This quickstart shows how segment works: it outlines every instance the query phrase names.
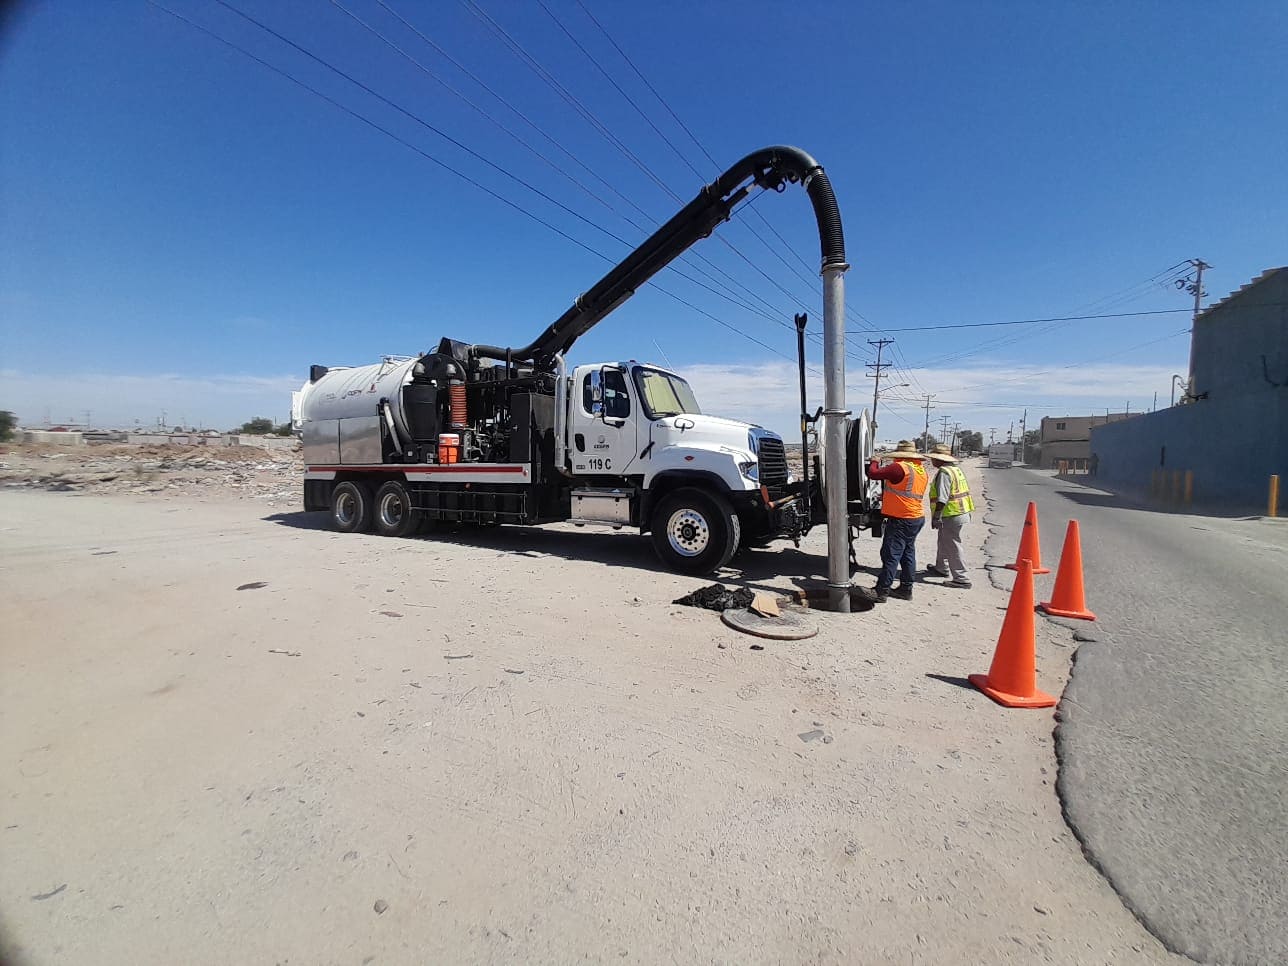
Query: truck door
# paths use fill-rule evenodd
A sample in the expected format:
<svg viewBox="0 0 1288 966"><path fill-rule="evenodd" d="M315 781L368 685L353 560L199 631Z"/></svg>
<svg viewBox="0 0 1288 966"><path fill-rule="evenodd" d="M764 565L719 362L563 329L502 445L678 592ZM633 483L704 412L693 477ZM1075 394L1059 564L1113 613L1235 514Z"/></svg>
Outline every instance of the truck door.
<svg viewBox="0 0 1288 966"><path fill-rule="evenodd" d="M573 390L570 449L573 472L578 475L624 475L637 456L636 433L639 406L630 389L630 380L626 371L616 366L585 366L575 369Z"/></svg>

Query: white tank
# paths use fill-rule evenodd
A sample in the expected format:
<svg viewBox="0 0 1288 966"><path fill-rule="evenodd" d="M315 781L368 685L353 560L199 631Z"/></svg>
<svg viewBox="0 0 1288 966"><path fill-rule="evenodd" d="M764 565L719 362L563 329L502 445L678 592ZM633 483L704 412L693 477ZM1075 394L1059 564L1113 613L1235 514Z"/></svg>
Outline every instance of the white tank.
<svg viewBox="0 0 1288 966"><path fill-rule="evenodd" d="M404 440L410 438L410 429L404 413L402 387L410 381L416 358L387 360L377 364L358 367L332 369L315 382L305 384L298 395L298 406L293 402L293 420L301 430L305 423L312 422L376 416L380 399L387 399L399 432Z"/></svg>

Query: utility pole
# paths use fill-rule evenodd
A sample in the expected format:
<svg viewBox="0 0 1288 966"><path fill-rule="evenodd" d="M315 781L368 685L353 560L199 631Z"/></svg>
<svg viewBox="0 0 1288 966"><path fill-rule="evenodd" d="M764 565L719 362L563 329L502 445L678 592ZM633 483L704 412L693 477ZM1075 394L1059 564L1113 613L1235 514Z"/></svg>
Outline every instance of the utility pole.
<svg viewBox="0 0 1288 966"><path fill-rule="evenodd" d="M996 432L996 428L990 426L989 433L989 442L990 446L994 444Z"/></svg>
<svg viewBox="0 0 1288 966"><path fill-rule="evenodd" d="M1194 296L1194 302L1191 331L1190 361L1188 371L1188 380L1184 388L1182 403L1192 401L1195 397L1194 374L1194 330L1201 307L1201 300L1207 294L1203 288L1203 274L1205 270L1213 267L1199 258L1189 259L1189 263L1195 271L1195 280L1191 283L1187 283L1185 279L1178 280L1178 286Z"/></svg>
<svg viewBox="0 0 1288 966"><path fill-rule="evenodd" d="M1027 435L1026 431L1027 425L1027 408L1023 412L1021 422L1021 437L1020 441L1021 453L1021 463L1027 465Z"/></svg>
<svg viewBox="0 0 1288 966"><path fill-rule="evenodd" d="M868 344L876 347L877 355L875 363L866 364L866 368L873 369L874 373L868 373L869 377L874 378L874 390L871 423L874 443L875 444L877 423L876 419L879 397L879 389L882 373L886 369L890 367L892 363L881 363L884 346L894 343L893 339L882 338L877 340L868 340Z"/></svg>
<svg viewBox="0 0 1288 966"><path fill-rule="evenodd" d="M952 455L957 455L958 451L958 443L960 435L960 423L954 423L953 432L950 443L950 451Z"/></svg>
<svg viewBox="0 0 1288 966"><path fill-rule="evenodd" d="M932 394L926 393L924 406L925 410L925 422L922 440L922 451L924 452L928 450L927 442L929 434L929 426L930 412L933 407L931 406Z"/></svg>
<svg viewBox="0 0 1288 966"><path fill-rule="evenodd" d="M941 417L941 431L939 443L948 443L948 425L950 420L949 416L946 415Z"/></svg>

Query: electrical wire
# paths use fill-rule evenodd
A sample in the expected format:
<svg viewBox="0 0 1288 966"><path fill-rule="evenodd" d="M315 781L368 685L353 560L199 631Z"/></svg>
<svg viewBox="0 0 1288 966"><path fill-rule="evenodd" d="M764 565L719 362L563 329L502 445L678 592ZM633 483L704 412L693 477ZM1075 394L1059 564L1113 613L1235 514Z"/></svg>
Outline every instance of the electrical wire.
<svg viewBox="0 0 1288 966"><path fill-rule="evenodd" d="M538 0L539 5L564 34L695 176L702 178L702 173L689 158L617 81L598 59L581 42L543 0ZM629 56L588 8L578 0L578 5L671 116L680 126L718 172L720 167L711 154L676 113ZM792 302L804 308L804 301L781 284L724 236L717 236L719 240ZM779 251L755 231L754 227L744 221L743 225L759 239L772 254L795 272L794 267L784 259ZM801 276L810 289L812 298L817 280ZM857 361L865 361L860 355L847 350L847 354ZM755 211L758 218L773 230L763 215ZM463 0L476 8L471 0ZM681 200L673 194L676 202Z"/></svg>
<svg viewBox="0 0 1288 966"><path fill-rule="evenodd" d="M1190 333L1191 329L1187 328L1153 339L1104 354L1050 369L1028 372L1018 376L1008 377L999 377L987 383L963 386L951 387L940 392L956 392L982 388L992 388L1001 383L1021 381L1037 376L1049 374L1124 355L1134 351L1177 338Z"/></svg>
<svg viewBox="0 0 1288 966"><path fill-rule="evenodd" d="M575 237L383 126L257 55L156 0L147 0L150 5L247 58L403 146L519 213L548 229L589 253L615 265L616 260ZM758 345L794 363L796 359L778 350L722 319L653 282L659 292ZM326 63L285 38L281 38L284 42L328 67ZM223 0L215 1L259 26L258 22L237 10ZM381 95L371 92L378 100L396 107ZM446 135L442 135L454 144L460 144ZM263 28L276 36L281 37L269 28ZM462 146L471 156L476 153ZM335 72L347 77L336 67ZM818 375L818 369L810 369ZM361 88L366 86L355 81Z"/></svg>
<svg viewBox="0 0 1288 966"><path fill-rule="evenodd" d="M461 0L462 5L535 74L615 148L678 204L683 204L683 199L664 183L651 168L638 158L606 124L548 70L515 38L474 0ZM616 82L607 71L564 25L549 7L542 3L542 8L573 43L628 101L694 172L697 176L701 175L670 140L657 128L640 107ZM721 234L716 238L732 250L798 306L803 307L801 301L765 272ZM730 283L747 292L749 296L767 305L757 294L701 253L694 252L694 257L725 277ZM775 320L790 329L791 325L776 316ZM822 341L811 332L811 340ZM856 354L852 354L857 361L864 361Z"/></svg>
<svg viewBox="0 0 1288 966"><path fill-rule="evenodd" d="M362 82L258 20L234 6L226 0L214 1L324 67L335 73L383 103L440 136L478 160L511 179L572 216L630 249L635 248L630 242L558 201L545 192L470 148L416 114L393 102ZM793 331L793 327L777 315L760 310L716 288L695 279L670 265L672 271L701 288L737 306ZM355 15L333 0L335 5L394 49L419 66L417 61Z"/></svg>
<svg viewBox="0 0 1288 966"><path fill-rule="evenodd" d="M1099 314L1015 320L982 322L934 324L929 325L889 328L881 330L889 333L931 331L950 329L956 329L1024 325L1042 323L1094 320L1183 313L1192 311L1188 309L1157 310Z"/></svg>
<svg viewBox="0 0 1288 966"><path fill-rule="evenodd" d="M521 145L594 200L641 232L648 233L649 229L618 209L561 165L552 160L527 140L387 37L376 28L343 5L339 0L331 0L333 5ZM440 46L383 0L376 0L383 8L424 42L445 57L532 127L536 125L512 104L478 78ZM747 297L759 303L764 310L756 313L775 322L782 322L782 312L751 289L723 273L744 291ZM711 272L696 264L685 255L680 259L694 271L718 287L728 290L728 286ZM538 128L539 132L567 155L577 161L580 167L603 183L608 182ZM656 227L657 221L636 205L636 209ZM745 302L731 300L737 305L746 308ZM688 279L674 267L667 267Z"/></svg>
<svg viewBox="0 0 1288 966"><path fill-rule="evenodd" d="M577 4L676 123L698 148L717 173L721 170L719 165L703 143L683 121L665 98L650 81L603 24L581 0L576 0ZM546 11L601 72L640 114L651 127L694 174L701 178L701 173L671 139L665 135L632 98L610 77L608 73L581 45L543 2L539 0ZM751 225L744 221L744 226L768 250L802 281L813 296L821 292L821 284L816 276L801 273L783 257L782 253ZM759 211L753 211L758 220L775 235L786 249L792 253L808 273L814 270ZM772 283L791 298L795 298L778 284L776 280L771 279ZM733 249L732 243L722 238Z"/></svg>

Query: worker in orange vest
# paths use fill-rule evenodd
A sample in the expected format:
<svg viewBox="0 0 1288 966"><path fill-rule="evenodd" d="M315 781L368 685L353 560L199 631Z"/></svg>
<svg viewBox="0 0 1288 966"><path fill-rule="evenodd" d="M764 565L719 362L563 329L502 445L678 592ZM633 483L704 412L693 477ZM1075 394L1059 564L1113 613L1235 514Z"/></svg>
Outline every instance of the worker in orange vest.
<svg viewBox="0 0 1288 966"><path fill-rule="evenodd" d="M881 551L882 569L872 593L877 603L884 603L889 596L910 601L916 572L915 541L925 522L923 499L927 489L928 477L923 460L910 441L900 440L895 450L889 454L890 464L880 468L876 459L870 460L867 477L883 481L882 515L883 519L883 537ZM896 574L901 578L898 586L893 586Z"/></svg>

